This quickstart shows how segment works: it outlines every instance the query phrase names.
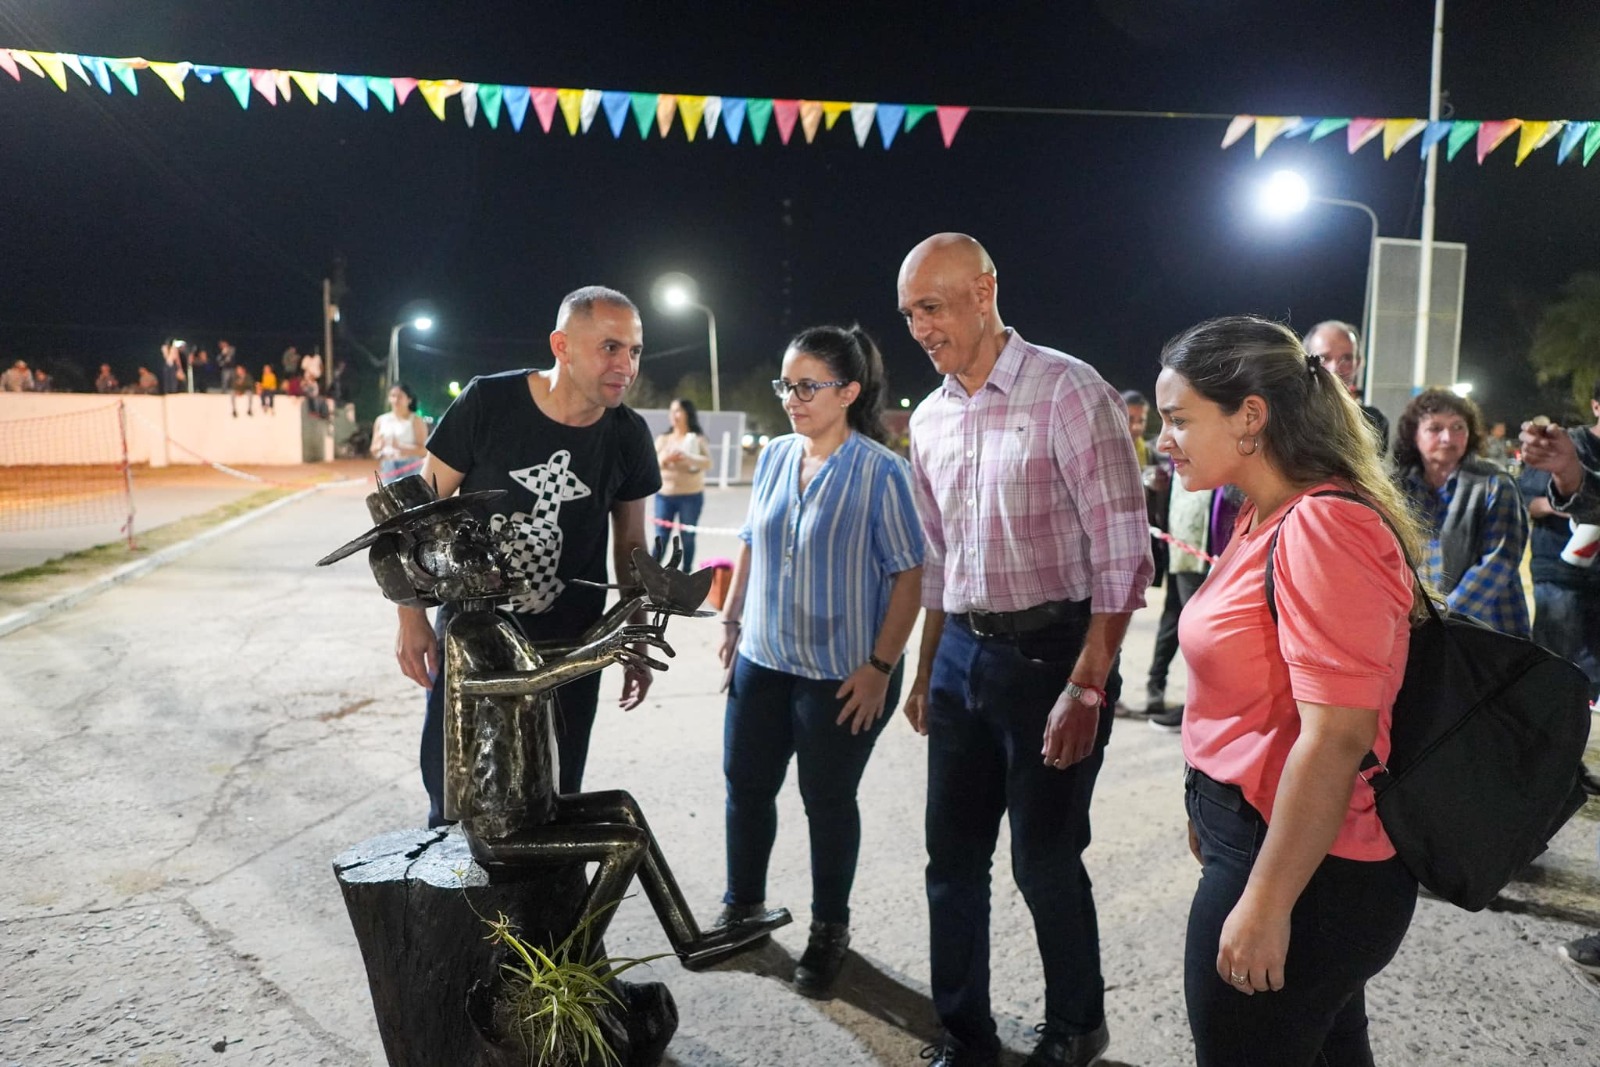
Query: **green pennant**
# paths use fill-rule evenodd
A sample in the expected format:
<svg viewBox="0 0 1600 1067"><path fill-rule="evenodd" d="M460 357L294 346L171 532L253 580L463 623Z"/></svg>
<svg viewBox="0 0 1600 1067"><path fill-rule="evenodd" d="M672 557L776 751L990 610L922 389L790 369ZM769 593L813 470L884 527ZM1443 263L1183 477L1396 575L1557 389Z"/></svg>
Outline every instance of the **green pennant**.
<svg viewBox="0 0 1600 1067"><path fill-rule="evenodd" d="M1448 135L1447 144L1447 161L1453 162L1456 156L1462 148L1473 140L1482 122L1476 121L1455 121Z"/></svg>
<svg viewBox="0 0 1600 1067"><path fill-rule="evenodd" d="M659 94L650 93L629 92L632 112L642 139L648 140L650 129L655 120Z"/></svg>
<svg viewBox="0 0 1600 1067"><path fill-rule="evenodd" d="M932 105L908 105L904 126L904 131L909 132L926 116L935 112L936 107Z"/></svg>
<svg viewBox="0 0 1600 1067"><path fill-rule="evenodd" d="M114 59L107 58L106 62L111 71L125 87L130 94L135 96L139 93L135 72L127 63Z"/></svg>
<svg viewBox="0 0 1600 1067"><path fill-rule="evenodd" d="M480 84L477 89L479 100L486 117L492 129L497 129L501 110L503 94L503 86L496 84Z"/></svg>
<svg viewBox="0 0 1600 1067"><path fill-rule="evenodd" d="M392 82L389 78L373 77L369 76L366 80L370 93L380 101L386 110L393 113L395 105L395 90Z"/></svg>
<svg viewBox="0 0 1600 1067"><path fill-rule="evenodd" d="M1600 122L1595 122L1589 129L1585 137L1583 152L1583 164L1586 168L1591 159L1600 147Z"/></svg>
<svg viewBox="0 0 1600 1067"><path fill-rule="evenodd" d="M765 137L773 111L773 98L749 98L746 111L746 121L754 143L760 145Z"/></svg>
<svg viewBox="0 0 1600 1067"><path fill-rule="evenodd" d="M221 75L224 81L235 96L242 109L247 109L251 91L251 84L249 72L246 68L226 67L221 69Z"/></svg>
<svg viewBox="0 0 1600 1067"><path fill-rule="evenodd" d="M1318 121L1310 134L1308 142L1314 142L1348 126L1350 118L1324 118Z"/></svg>

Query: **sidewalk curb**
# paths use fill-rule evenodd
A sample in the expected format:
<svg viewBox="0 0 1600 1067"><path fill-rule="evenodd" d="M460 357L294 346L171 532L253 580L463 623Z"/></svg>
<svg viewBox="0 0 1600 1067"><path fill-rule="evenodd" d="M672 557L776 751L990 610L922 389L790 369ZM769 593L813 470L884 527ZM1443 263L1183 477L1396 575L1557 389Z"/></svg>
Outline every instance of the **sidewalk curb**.
<svg viewBox="0 0 1600 1067"><path fill-rule="evenodd" d="M185 555L208 542L306 497L338 482L331 482L324 485L318 485L270 502L184 541L167 547L145 558L125 564L82 586L0 618L0 639L55 613L73 606L108 589L141 576Z"/></svg>

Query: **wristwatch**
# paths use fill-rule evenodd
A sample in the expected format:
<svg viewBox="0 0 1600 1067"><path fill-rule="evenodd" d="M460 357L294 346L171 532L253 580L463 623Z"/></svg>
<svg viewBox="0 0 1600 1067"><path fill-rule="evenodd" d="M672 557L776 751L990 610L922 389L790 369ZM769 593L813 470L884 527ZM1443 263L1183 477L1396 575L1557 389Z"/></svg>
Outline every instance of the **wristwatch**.
<svg viewBox="0 0 1600 1067"><path fill-rule="evenodd" d="M1065 689L1065 694L1069 699L1077 701L1089 707L1100 707L1106 702L1107 696L1103 688L1082 685L1070 679Z"/></svg>

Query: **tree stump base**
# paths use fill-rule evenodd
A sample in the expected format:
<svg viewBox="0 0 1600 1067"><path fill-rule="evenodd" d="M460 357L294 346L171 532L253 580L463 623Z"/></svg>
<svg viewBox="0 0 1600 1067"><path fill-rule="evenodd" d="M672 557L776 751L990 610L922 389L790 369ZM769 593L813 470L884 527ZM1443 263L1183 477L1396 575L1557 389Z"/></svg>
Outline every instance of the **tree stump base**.
<svg viewBox="0 0 1600 1067"><path fill-rule="evenodd" d="M477 864L461 831L412 829L380 835L346 850L333 863L367 971L376 1019L390 1067L492 1067L527 1063L519 1049L487 1032L507 950L487 940L484 920L505 913L525 941L548 951L571 933L588 882L582 863L489 871ZM676 1006L662 983L636 985L618 980L614 984L623 1008L602 1009L601 1025L619 1062L627 1067L657 1067L677 1026Z"/></svg>

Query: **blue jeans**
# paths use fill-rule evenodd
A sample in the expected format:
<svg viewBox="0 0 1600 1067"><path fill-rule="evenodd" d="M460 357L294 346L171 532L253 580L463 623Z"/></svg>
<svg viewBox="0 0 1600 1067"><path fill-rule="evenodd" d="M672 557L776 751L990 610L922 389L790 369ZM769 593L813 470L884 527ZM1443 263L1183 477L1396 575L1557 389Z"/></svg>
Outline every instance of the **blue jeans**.
<svg viewBox="0 0 1600 1067"><path fill-rule="evenodd" d="M990 867L1002 815L1010 815L1013 875L1032 914L1044 974L1046 1022L1066 1033L1089 1033L1104 1020L1097 919L1090 879L1080 857L1090 842L1090 800L1112 724L1112 706L1120 696L1120 674L1112 668L1093 750L1083 761L1061 770L1044 764L1041 753L1045 724L1072 671L1090 620L1086 601L1069 621L1014 638L979 639L958 617L947 617L931 674L927 723L929 771L926 825L931 975L934 1005L946 1030L964 1045L980 1051L999 1047L989 997Z"/></svg>
<svg viewBox="0 0 1600 1067"><path fill-rule="evenodd" d="M1589 679L1591 701L1600 695L1600 591L1569 588L1549 582L1534 582L1535 611L1532 632L1534 642L1575 663Z"/></svg>
<svg viewBox="0 0 1600 1067"><path fill-rule="evenodd" d="M836 722L845 702L834 696L843 680L813 680L766 668L738 656L726 704L724 768L726 779L727 904L753 904L765 901L768 864L777 829L776 797L785 777L790 756L796 757L799 787L809 826L812 879L812 917L819 922L846 923L860 845L860 822L856 791L878 735L892 717L900 694L903 663L891 675L883 713L868 729L856 734Z"/></svg>
<svg viewBox="0 0 1600 1067"><path fill-rule="evenodd" d="M662 522L678 522L686 526L698 525L704 503L704 492L675 495L657 494L655 506L656 518ZM696 536L692 530L682 530L681 537L683 550L682 571L692 571L695 552ZM673 532L668 528L658 525L655 531L656 536L667 537Z"/></svg>
<svg viewBox="0 0 1600 1067"><path fill-rule="evenodd" d="M581 792L591 733L597 710L601 672L597 671L554 689L553 693L560 794ZM444 816L443 798L444 788L444 688L437 680L428 692L419 758L422 779L429 798L429 828L451 824ZM563 620L547 615L512 614L507 616L531 642L573 640L594 621ZM445 606L436 612L435 635L442 649L444 632L453 613Z"/></svg>
<svg viewBox="0 0 1600 1067"><path fill-rule="evenodd" d="M1216 964L1222 926L1241 896L1266 833L1266 823L1232 786L1195 781L1186 791L1186 807L1200 843L1204 868L1191 905L1185 952L1185 993L1198 1067L1370 1067L1374 1063L1368 1040L1364 993L1366 983L1394 957L1410 924L1418 885L1398 858L1366 863L1328 855L1318 867L1291 912L1291 932L1281 991L1242 995L1219 975Z"/></svg>

